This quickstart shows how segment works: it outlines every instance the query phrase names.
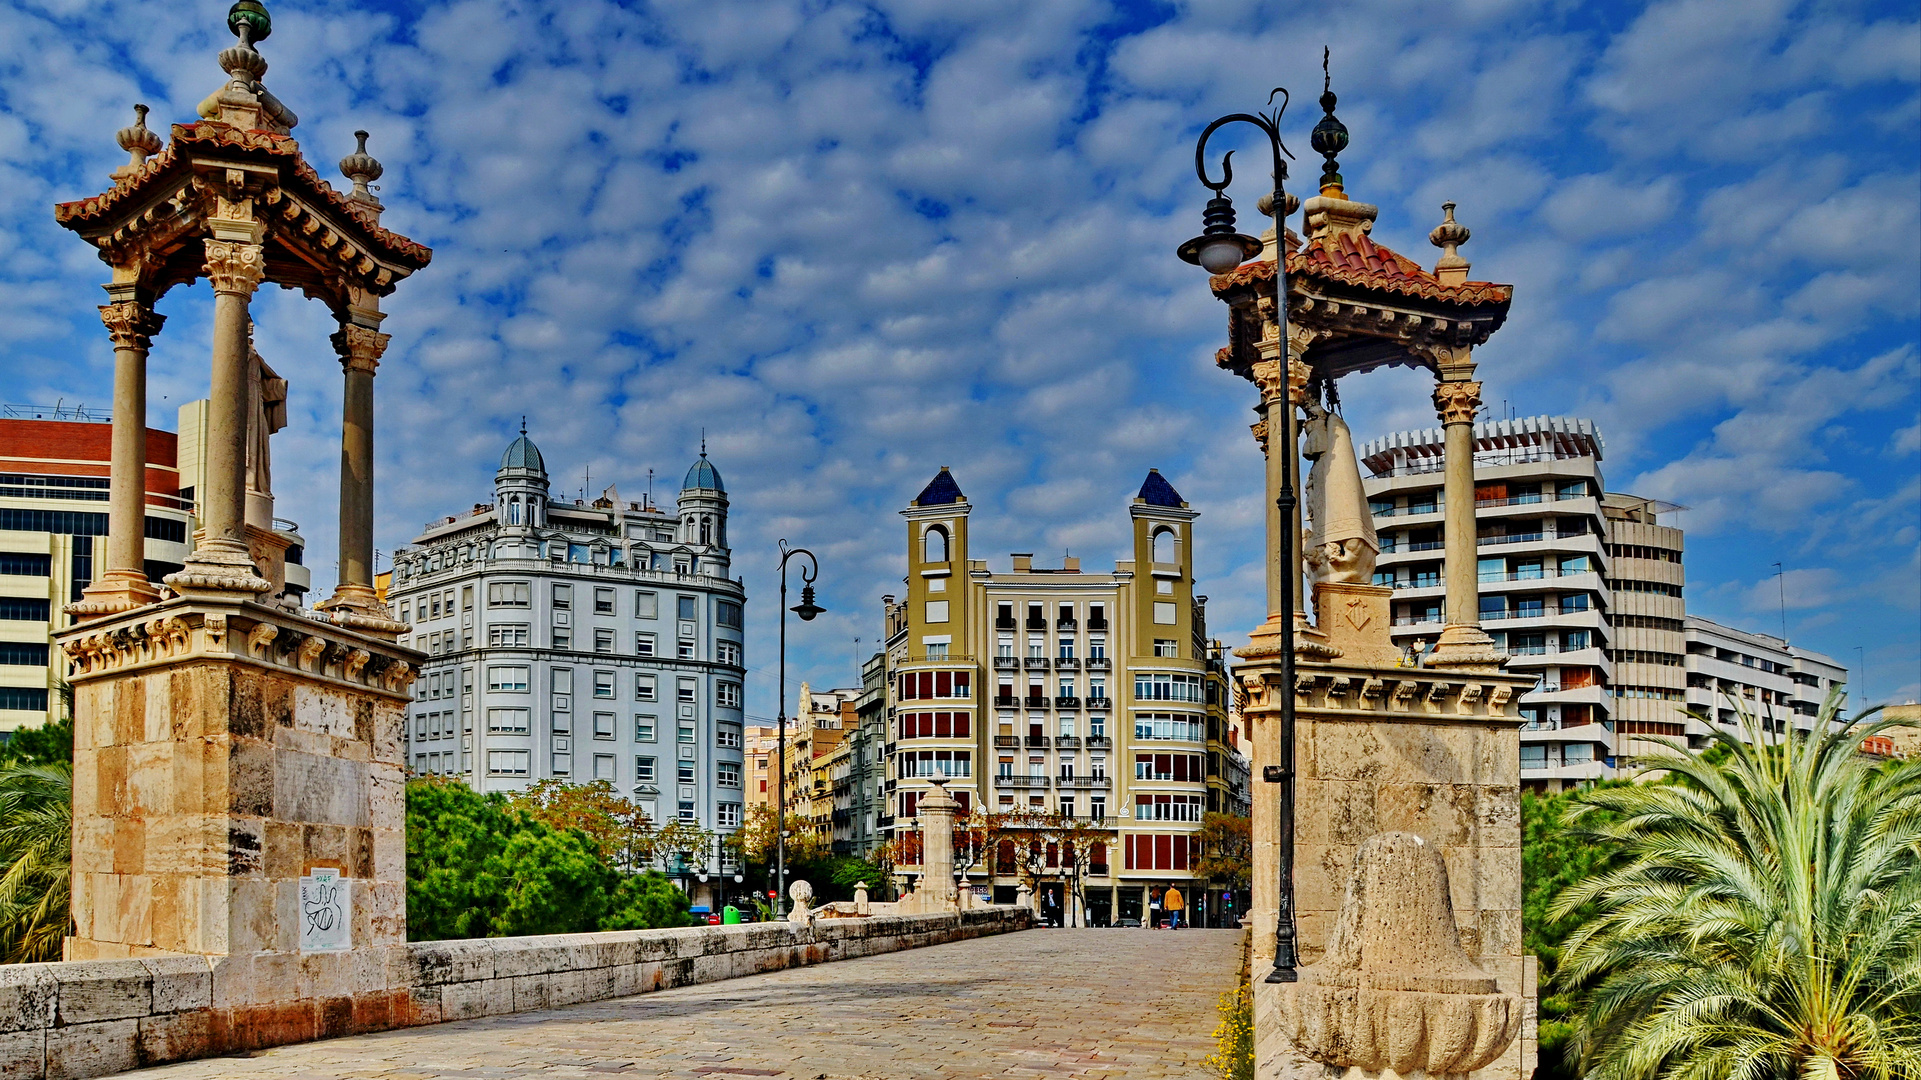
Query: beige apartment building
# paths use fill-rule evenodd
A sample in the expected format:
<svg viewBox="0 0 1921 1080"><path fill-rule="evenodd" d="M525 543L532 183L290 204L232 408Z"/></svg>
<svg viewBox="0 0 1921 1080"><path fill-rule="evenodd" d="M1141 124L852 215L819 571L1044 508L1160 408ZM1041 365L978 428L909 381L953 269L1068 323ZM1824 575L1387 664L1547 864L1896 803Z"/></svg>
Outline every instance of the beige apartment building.
<svg viewBox="0 0 1921 1080"><path fill-rule="evenodd" d="M917 805L935 779L943 779L963 811L1050 811L1112 829L1111 838L1095 845L1083 892L1087 922L1153 921L1166 888L1178 886L1194 910L1218 913L1218 898L1193 877L1202 814L1238 805L1225 775L1227 667L1205 633L1205 596L1195 595L1192 558L1194 513L1160 474L1151 471L1129 507L1133 556L1106 572L1085 572L1073 557L1056 567L1037 567L1031 554L1014 554L1010 571L994 572L969 547L970 503L945 467L905 509L909 554L905 596L886 598L889 724L888 770L881 827L897 837L915 831ZM966 883L984 896L1011 902L1020 879L1010 872L989 876L983 863L967 872ZM1057 881L1041 883L1040 907L1053 918L1079 907Z"/></svg>

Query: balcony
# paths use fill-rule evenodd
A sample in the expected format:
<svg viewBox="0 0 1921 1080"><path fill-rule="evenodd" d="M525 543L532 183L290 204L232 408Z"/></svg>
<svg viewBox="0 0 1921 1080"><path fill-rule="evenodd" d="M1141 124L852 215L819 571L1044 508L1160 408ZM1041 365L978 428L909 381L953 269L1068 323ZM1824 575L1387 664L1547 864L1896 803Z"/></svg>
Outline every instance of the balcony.
<svg viewBox="0 0 1921 1080"><path fill-rule="evenodd" d="M1002 774L997 777L997 786L1005 788L1012 788L1045 789L1050 785L1050 778L1044 775L1028 775Z"/></svg>
<svg viewBox="0 0 1921 1080"><path fill-rule="evenodd" d="M1085 659L1084 663L1084 667L1089 670L1108 670L1110 667L1110 662L1108 658L1104 656L1090 656Z"/></svg>
<svg viewBox="0 0 1921 1080"><path fill-rule="evenodd" d="M1087 622L1087 629L1090 631L1104 631L1109 628L1104 616L1090 616Z"/></svg>
<svg viewBox="0 0 1921 1080"><path fill-rule="evenodd" d="M1090 748L1109 748L1112 744L1110 739L1103 735L1089 735L1086 740L1086 745Z"/></svg>
<svg viewBox="0 0 1921 1080"><path fill-rule="evenodd" d="M1086 699L1086 707L1091 710L1103 710L1111 708L1111 700L1103 696L1097 697L1090 697Z"/></svg>
<svg viewBox="0 0 1921 1080"><path fill-rule="evenodd" d="M1013 708L1018 706L1020 702L1020 698L1010 695L999 695L994 698L994 706L1001 708Z"/></svg>
<svg viewBox="0 0 1921 1080"><path fill-rule="evenodd" d="M1062 777L1059 782L1059 786L1064 789L1095 790L1107 791L1111 789L1112 783L1111 778L1104 776L1075 776L1073 777Z"/></svg>
<svg viewBox="0 0 1921 1080"><path fill-rule="evenodd" d="M1034 617L1030 616L1025 623L1025 628L1029 630L1043 630L1047 629L1047 623L1045 617Z"/></svg>
<svg viewBox="0 0 1921 1080"><path fill-rule="evenodd" d="M994 668L998 670L1017 670L1020 666L1020 662L1018 658L1013 656L995 656L993 663Z"/></svg>
<svg viewBox="0 0 1921 1080"><path fill-rule="evenodd" d="M996 735L994 738L994 745L998 748L1018 748L1022 745L1021 741L1021 737L1012 735Z"/></svg>
<svg viewBox="0 0 1921 1080"><path fill-rule="evenodd" d="M1081 699L1073 696L1056 696L1054 701L1057 708L1066 709L1078 709L1081 704Z"/></svg>
<svg viewBox="0 0 1921 1080"><path fill-rule="evenodd" d="M996 617L995 624L996 629L1010 630L1017 628L1017 621L1014 617L1008 616Z"/></svg>
<svg viewBox="0 0 1921 1080"><path fill-rule="evenodd" d="M1105 877L1109 875L1110 871L1110 864L1104 863L1090 863L1087 872L1088 876L1095 877Z"/></svg>
<svg viewBox="0 0 1921 1080"><path fill-rule="evenodd" d="M1055 743L1056 746L1077 748L1080 744L1080 740L1078 737L1069 735L1056 736Z"/></svg>
<svg viewBox="0 0 1921 1080"><path fill-rule="evenodd" d="M1056 629L1072 630L1077 628L1077 622L1075 618L1071 617L1065 617L1056 619Z"/></svg>
<svg viewBox="0 0 1921 1080"><path fill-rule="evenodd" d="M1076 658L1071 656L1061 656L1056 658L1055 663L1058 668L1065 670L1079 669L1080 665L1080 661Z"/></svg>
<svg viewBox="0 0 1921 1080"><path fill-rule="evenodd" d="M1029 695L1024 698L1024 707L1037 709L1044 708L1047 706L1049 700L1046 696Z"/></svg>
<svg viewBox="0 0 1921 1080"><path fill-rule="evenodd" d="M1045 748L1050 745L1050 741L1048 737L1044 735L1033 735L1031 734L1026 737L1026 745L1030 748Z"/></svg>
<svg viewBox="0 0 1921 1080"><path fill-rule="evenodd" d="M1030 670L1049 670L1051 662L1046 656L1029 656L1025 658L1023 666Z"/></svg>

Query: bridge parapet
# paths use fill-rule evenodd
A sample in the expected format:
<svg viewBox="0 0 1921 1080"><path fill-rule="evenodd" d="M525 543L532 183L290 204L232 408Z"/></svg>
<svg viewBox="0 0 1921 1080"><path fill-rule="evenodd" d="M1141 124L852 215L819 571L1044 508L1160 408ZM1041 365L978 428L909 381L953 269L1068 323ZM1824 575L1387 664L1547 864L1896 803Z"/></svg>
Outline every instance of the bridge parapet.
<svg viewBox="0 0 1921 1080"><path fill-rule="evenodd" d="M144 1066L362 1033L518 1012L534 1011L1027 929L1033 912L1010 906L991 906L966 912L821 920L808 927L785 922L586 934L420 942L356 952L356 973L319 997L275 998L275 987L309 986L311 980L266 978L245 957L187 956L0 966L0 1076L93 1078Z"/></svg>

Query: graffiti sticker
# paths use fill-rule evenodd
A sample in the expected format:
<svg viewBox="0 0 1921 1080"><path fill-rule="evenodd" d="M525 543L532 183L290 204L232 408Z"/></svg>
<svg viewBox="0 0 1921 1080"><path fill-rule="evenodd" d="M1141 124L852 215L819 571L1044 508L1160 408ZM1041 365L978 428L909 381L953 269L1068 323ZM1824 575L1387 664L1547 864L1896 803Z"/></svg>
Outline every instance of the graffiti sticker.
<svg viewBox="0 0 1921 1080"><path fill-rule="evenodd" d="M299 878L299 910L301 919L299 949L303 953L345 952L351 949L351 917L352 913L350 881L340 877L339 869L315 867L311 875Z"/></svg>

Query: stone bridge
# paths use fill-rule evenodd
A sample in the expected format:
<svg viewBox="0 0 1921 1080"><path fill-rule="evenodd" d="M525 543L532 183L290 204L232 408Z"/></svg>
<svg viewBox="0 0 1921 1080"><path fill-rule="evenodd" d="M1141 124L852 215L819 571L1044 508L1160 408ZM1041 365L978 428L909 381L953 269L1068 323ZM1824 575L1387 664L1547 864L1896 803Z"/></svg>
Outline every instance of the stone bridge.
<svg viewBox="0 0 1921 1080"><path fill-rule="evenodd" d="M275 1048L249 1056L208 1059L123 1074L156 1080L355 1080L614 1076L695 1080L908 1080L912 1078L1195 1078L1208 1076L1201 1062L1213 1049L1217 998L1234 987L1244 938L1240 931L1030 930L585 1004Z"/></svg>

